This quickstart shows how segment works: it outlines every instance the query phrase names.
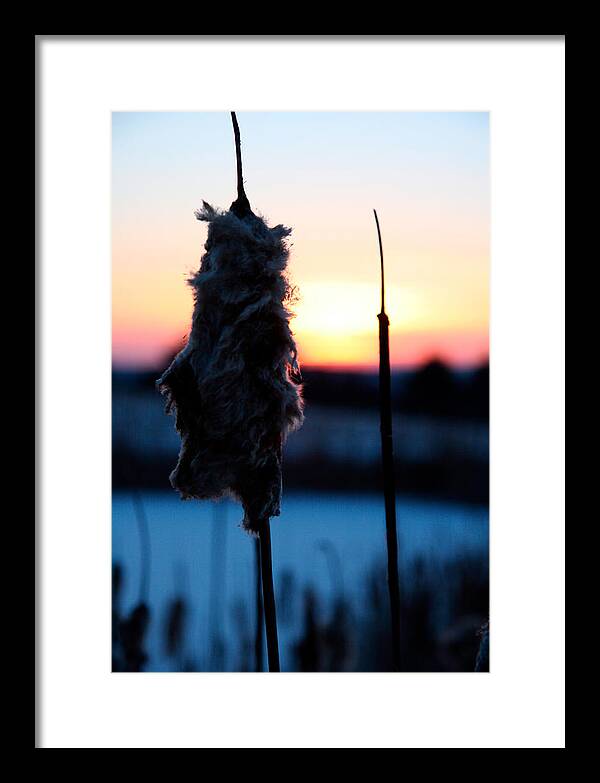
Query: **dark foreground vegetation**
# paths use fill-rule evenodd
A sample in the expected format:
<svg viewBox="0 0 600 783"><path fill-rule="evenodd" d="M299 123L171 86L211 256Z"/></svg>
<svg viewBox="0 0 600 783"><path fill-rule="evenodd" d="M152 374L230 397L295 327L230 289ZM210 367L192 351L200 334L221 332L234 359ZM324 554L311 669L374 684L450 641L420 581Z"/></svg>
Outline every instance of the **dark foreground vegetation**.
<svg viewBox="0 0 600 783"><path fill-rule="evenodd" d="M418 558L401 577L401 670L412 672L473 672L475 668L488 615L489 598L487 561L467 555L436 567ZM336 585L332 598L325 598L312 588L299 589L290 573L283 573L276 585L279 623L282 629L295 622L294 613L301 612L300 632L293 641L292 672L392 671L385 564L375 563L362 587L364 599L359 612L351 604L337 575L335 552L329 552L332 583ZM263 671L264 663L256 646L256 615L250 601L241 597L234 599L228 607L237 635L229 651L219 629L206 628L210 652L208 659L193 652L204 647L189 631L189 621L194 609L194 597L182 593L173 598L166 612L160 615L142 601L126 614L121 607L121 587L125 573L118 562L113 567L113 671L136 671L153 670L153 653L148 640L151 625L157 623L164 652L169 656L172 672L222 671L225 656L239 672ZM487 657L481 657L478 669L488 671Z"/></svg>
<svg viewBox="0 0 600 783"><path fill-rule="evenodd" d="M489 365L460 373L434 361L414 372L396 372L392 378L396 491L418 497L487 506L489 493L488 421ZM200 637L191 627L208 595L192 594L181 586L167 608L152 606L143 588L135 605L124 604L123 582L131 577L119 561L113 568L113 671L157 671L157 654L170 671L265 671L267 655L257 636L257 609L252 595L229 596L223 610L230 632L225 636L221 624L208 622ZM297 582L293 573L280 572L275 588L286 671L392 671L386 563L378 560L363 579L357 599L342 582L334 550L325 553L330 567L332 591ZM304 427L290 438L284 457L285 490L380 494L382 488L377 373L303 371L307 416ZM416 559L400 573L401 670L406 671L439 672L488 670L487 657L477 652L487 650L488 588L488 559L466 551L440 563L429 559ZM113 372L113 489L172 491L167 477L175 464L179 445L171 417L164 416L163 403L154 386L158 372Z"/></svg>

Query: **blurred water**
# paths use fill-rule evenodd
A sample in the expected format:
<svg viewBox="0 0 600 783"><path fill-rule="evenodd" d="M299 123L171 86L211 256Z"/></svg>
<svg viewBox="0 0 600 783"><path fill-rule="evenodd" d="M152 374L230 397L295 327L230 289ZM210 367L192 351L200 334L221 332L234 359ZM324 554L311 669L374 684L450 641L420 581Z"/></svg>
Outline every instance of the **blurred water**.
<svg viewBox="0 0 600 783"><path fill-rule="evenodd" d="M174 666L163 650L163 628L168 605L177 593L182 593L193 603L186 643L188 654L204 668L210 666L212 629L223 629L226 657L220 664L226 671L239 668L236 645L242 628L246 628L250 638L253 634L255 573L253 540L239 528L241 508L228 500L221 503L182 501L173 493L145 492L140 495L150 537L149 602L153 613L148 642L150 657L149 671L169 671ZM285 493L281 516L271 522L275 582L279 610L280 642L283 671L292 667L288 652L299 632L301 617L299 602L303 588L311 584L325 598L341 588L357 613L362 612L366 576L376 560L385 561L385 516L381 497L373 495ZM416 556L438 565L458 555L475 555L487 559L488 543L488 509L399 497L397 505L401 573ZM113 493L113 560L125 568L121 608L127 611L139 600L142 583L142 560L143 542L132 492Z"/></svg>

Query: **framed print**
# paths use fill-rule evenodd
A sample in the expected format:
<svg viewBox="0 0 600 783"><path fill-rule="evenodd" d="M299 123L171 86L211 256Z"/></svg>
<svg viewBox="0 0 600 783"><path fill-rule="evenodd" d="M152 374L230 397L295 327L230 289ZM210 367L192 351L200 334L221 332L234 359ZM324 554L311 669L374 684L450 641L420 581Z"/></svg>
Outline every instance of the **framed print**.
<svg viewBox="0 0 600 783"><path fill-rule="evenodd" d="M564 747L564 36L346 36L342 37L36 36L41 298L39 586L38 747ZM546 653L534 672L523 661L523 641L532 622ZM544 449L551 421L554 447Z"/></svg>

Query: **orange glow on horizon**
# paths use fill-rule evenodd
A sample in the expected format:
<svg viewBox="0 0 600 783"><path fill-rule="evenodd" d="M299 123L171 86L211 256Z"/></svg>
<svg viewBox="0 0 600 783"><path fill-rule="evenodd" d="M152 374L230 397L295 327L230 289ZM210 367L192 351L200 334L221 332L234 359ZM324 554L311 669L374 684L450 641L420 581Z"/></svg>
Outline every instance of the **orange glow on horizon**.
<svg viewBox="0 0 600 783"><path fill-rule="evenodd" d="M298 292L298 298L292 307L294 314L291 324L299 349L299 359L303 366L330 368L374 368L378 362L378 314L380 307L380 289L377 283L325 281L306 282ZM481 298L474 307L462 311L445 298L442 290L422 294L418 289L391 284L386 287L386 311L390 320L390 356L393 367L414 366L436 357L455 365L475 365L486 359L488 354L487 301ZM140 287L139 281L131 280L131 289L122 278L113 293L113 355L116 365L157 366L182 346L188 331L193 304L191 290L185 285L184 274L166 279L149 271Z"/></svg>

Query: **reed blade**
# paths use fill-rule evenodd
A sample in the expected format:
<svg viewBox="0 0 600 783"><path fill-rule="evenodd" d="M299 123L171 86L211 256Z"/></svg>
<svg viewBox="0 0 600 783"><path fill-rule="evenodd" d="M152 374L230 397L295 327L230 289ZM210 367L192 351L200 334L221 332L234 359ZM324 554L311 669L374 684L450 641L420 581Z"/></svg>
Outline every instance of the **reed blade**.
<svg viewBox="0 0 600 783"><path fill-rule="evenodd" d="M392 658L394 669L399 672L401 667L400 652L400 597L398 563L398 549L396 515L391 398L391 376L389 346L389 319L385 311L384 257L380 227L376 210L373 210L377 229L380 254L381 282L381 310L378 315L379 327L379 389L381 446L386 529L388 584L391 618L392 650Z"/></svg>

